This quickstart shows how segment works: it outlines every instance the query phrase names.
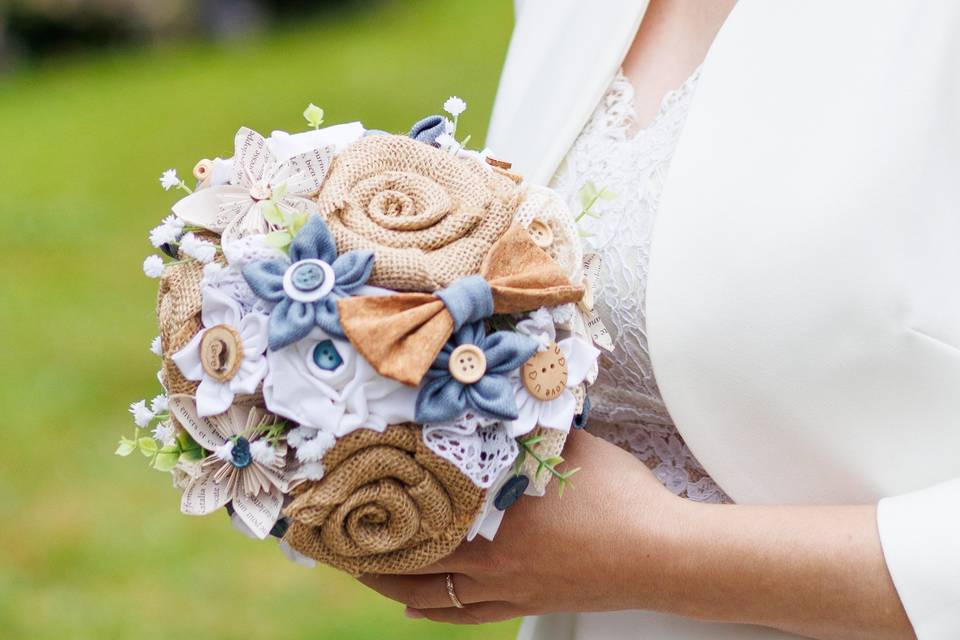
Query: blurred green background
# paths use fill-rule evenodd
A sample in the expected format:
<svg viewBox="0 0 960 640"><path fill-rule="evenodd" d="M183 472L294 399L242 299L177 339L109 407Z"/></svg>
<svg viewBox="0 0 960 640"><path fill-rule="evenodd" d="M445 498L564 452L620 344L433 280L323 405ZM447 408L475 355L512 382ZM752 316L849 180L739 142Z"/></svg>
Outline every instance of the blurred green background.
<svg viewBox="0 0 960 640"><path fill-rule="evenodd" d="M401 132L422 115L438 112L445 98L456 93L470 103L459 130L482 140L513 19L510 1L396 0L308 10L304 2L286 8L282 19L213 39L202 29L185 28L186 36L111 39L108 47L71 46L60 52L45 35L35 50L6 42L6 72L0 76L0 403L0 509L0 636L6 639L211 638L512 638L518 623L479 627L456 627L404 619L402 609L330 568L307 570L287 562L273 542L253 542L232 531L226 514L193 519L178 514L178 496L167 475L147 469L144 458L112 456L118 437L133 431L127 403L157 393L157 359L147 349L156 332L153 311L156 282L142 276L141 261L152 250L145 235L167 212L177 195L160 190L157 176L170 166L187 176L198 158L231 155L233 134L243 124L261 131L304 129L301 111L311 101L326 109L327 124L360 119L369 127Z"/></svg>

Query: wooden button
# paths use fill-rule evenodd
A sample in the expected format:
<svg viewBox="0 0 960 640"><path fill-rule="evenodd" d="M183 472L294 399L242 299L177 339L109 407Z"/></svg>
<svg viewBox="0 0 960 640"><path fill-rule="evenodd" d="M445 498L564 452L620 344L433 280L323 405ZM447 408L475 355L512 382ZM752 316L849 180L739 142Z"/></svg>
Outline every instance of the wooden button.
<svg viewBox="0 0 960 640"><path fill-rule="evenodd" d="M512 163L487 156L486 161L489 165L506 170L512 169Z"/></svg>
<svg viewBox="0 0 960 640"><path fill-rule="evenodd" d="M201 365L206 375L219 382L225 382L231 380L239 370L243 355L241 338L238 332L230 326L222 324L211 327L205 331L200 343L200 355Z"/></svg>
<svg viewBox="0 0 960 640"><path fill-rule="evenodd" d="M535 354L525 362L521 369L521 375L524 386L532 396L540 400L551 400L557 398L566 387L568 379L568 369L565 357L557 344L553 341L545 350Z"/></svg>
<svg viewBox="0 0 960 640"><path fill-rule="evenodd" d="M528 227L528 231L534 242L538 247L546 249L551 246L554 240L554 235L552 230L548 224L537 218L532 221Z"/></svg>
<svg viewBox="0 0 960 640"><path fill-rule="evenodd" d="M213 161L209 159L202 159L197 163L193 169L193 176L198 180L202 182L208 179L213 169Z"/></svg>
<svg viewBox="0 0 960 640"><path fill-rule="evenodd" d="M486 356L480 348L472 344L465 344L457 347L451 354L448 366L450 372L454 379L463 384L468 385L477 382L486 373Z"/></svg>
<svg viewBox="0 0 960 640"><path fill-rule="evenodd" d="M255 201L261 201L268 200L272 195L272 190L267 180L262 180L250 186L249 195Z"/></svg>

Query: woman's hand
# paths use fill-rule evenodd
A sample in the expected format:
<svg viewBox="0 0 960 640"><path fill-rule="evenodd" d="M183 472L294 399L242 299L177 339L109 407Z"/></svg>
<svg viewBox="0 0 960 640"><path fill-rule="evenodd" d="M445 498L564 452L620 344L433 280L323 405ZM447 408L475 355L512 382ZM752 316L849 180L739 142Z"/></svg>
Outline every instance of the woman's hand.
<svg viewBox="0 0 960 640"><path fill-rule="evenodd" d="M524 497L508 510L494 542L478 539L464 544L450 556L413 576L364 576L361 581L384 595L408 605L407 615L448 622L487 622L552 611L597 611L638 607L637 585L651 577L643 574L644 559L661 553L667 526L677 521L682 502L667 491L640 462L624 450L582 431L571 432L564 453L568 466L582 468L560 499L552 483L543 498ZM456 593L465 608L454 608L446 590L445 574L452 573Z"/></svg>

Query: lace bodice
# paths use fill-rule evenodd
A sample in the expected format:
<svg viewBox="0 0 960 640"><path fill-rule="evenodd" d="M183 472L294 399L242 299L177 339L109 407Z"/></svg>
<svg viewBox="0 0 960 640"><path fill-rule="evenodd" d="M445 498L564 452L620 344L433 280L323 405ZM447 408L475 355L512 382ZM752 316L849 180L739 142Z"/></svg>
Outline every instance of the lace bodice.
<svg viewBox="0 0 960 640"><path fill-rule="evenodd" d="M633 87L622 73L618 74L566 157L551 183L575 212L581 209L580 192L588 182L615 195L598 201L580 223L589 234L587 241L602 258L602 288L597 297L597 311L614 338L615 351L604 354L598 380L592 389L591 431L636 454L673 493L698 501L721 502L728 499L698 464L677 432L663 402L652 371L646 333L645 298L653 226L671 157L683 126L699 75L698 70L678 89L665 95L653 123L635 132Z"/></svg>

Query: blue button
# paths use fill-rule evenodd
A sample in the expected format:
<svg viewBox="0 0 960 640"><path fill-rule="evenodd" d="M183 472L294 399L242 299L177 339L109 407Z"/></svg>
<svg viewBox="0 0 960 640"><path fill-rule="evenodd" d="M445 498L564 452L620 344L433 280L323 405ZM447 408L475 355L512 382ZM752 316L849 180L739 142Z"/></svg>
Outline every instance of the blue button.
<svg viewBox="0 0 960 640"><path fill-rule="evenodd" d="M582 412L574 416L572 423L572 427L575 429L582 429L587 426L588 416L589 418L590 403L589 396L584 398Z"/></svg>
<svg viewBox="0 0 960 640"><path fill-rule="evenodd" d="M343 364L343 359L339 353L331 340L327 339L320 342L316 345L313 351L313 359L316 365L321 369L327 371L334 371Z"/></svg>
<svg viewBox="0 0 960 640"><path fill-rule="evenodd" d="M514 475L503 485L494 500L494 506L499 510L503 511L511 506L523 495L529 484L529 478L524 475Z"/></svg>
<svg viewBox="0 0 960 640"><path fill-rule="evenodd" d="M291 281L296 288L301 291L313 291L322 285L324 281L324 273L321 267L314 263L306 263L296 266L291 277Z"/></svg>
<svg viewBox="0 0 960 640"><path fill-rule="evenodd" d="M245 438L239 435L236 439L231 450L231 463L236 467L241 469L250 465L252 461L250 450L249 441Z"/></svg>

